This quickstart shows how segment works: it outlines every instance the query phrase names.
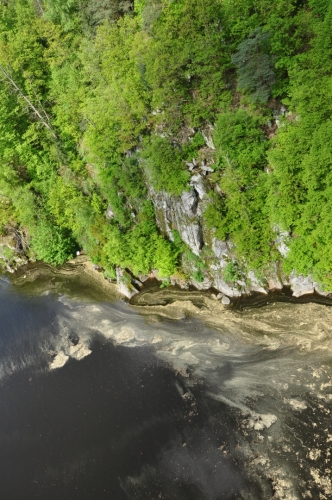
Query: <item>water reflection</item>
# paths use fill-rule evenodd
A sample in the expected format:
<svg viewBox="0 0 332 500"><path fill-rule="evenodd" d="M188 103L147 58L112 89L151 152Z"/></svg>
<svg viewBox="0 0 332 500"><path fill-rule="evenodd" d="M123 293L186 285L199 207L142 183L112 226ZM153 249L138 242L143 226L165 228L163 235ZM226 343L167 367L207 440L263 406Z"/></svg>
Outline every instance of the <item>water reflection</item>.
<svg viewBox="0 0 332 500"><path fill-rule="evenodd" d="M332 336L331 309L317 304L275 304L242 312L212 308L206 313L206 301L200 297L196 315L186 301L179 305L176 297L163 308L165 312L188 309L191 317L176 321L160 320L160 305L139 306L133 307L121 301L105 302L105 292L98 296L98 288L91 294L88 279L84 278L89 298L83 301L82 281L77 282L74 274L55 275L56 286L49 287L45 268L42 279L34 282L21 277L15 286L1 282L0 391L2 406L0 410L0 486L5 498L38 498L191 499L323 498L332 494L330 475L332 377L331 364Z"/></svg>

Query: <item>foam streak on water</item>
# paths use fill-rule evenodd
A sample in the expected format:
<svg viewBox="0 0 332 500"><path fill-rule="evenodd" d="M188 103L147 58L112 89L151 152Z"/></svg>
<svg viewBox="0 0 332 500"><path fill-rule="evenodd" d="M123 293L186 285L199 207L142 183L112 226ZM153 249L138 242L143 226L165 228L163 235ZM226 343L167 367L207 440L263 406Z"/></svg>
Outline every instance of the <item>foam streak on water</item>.
<svg viewBox="0 0 332 500"><path fill-rule="evenodd" d="M73 299L67 295L20 296L19 302L9 285L3 285L2 304L8 303L9 316L2 309L0 347L0 376L4 387L15 374L33 373L35 377L62 377L60 373L74 374L78 366L90 366L89 380L94 378L94 360L100 349L115 349L139 363L139 368L133 368L136 377L128 384L144 390L143 373L147 367L155 366L172 373L166 385L172 388L172 403L167 411L170 396L162 383L159 390L165 391L166 408L157 415L146 415L133 427L124 430L119 443L112 445L117 448L119 459L140 435L157 443L164 428L172 427L168 438L152 451L153 460L147 458L130 470L122 468L115 480L122 495L114 498L144 499L148 498L209 499L221 498L268 499L330 498L332 494L331 471L332 427L331 419L332 397L332 373L331 364L332 342L332 309L317 305L273 304L262 309L240 313L226 311L210 321L214 328L194 317L176 321L159 318L159 308L149 310L150 314L141 315L129 305L119 301L111 303ZM89 461L92 453L83 447L67 464L48 465L48 478L53 478L55 483L71 469L71 477L81 477L81 463ZM151 386L144 404L156 397L156 386ZM16 327L8 327L15 314L23 319ZM122 372L125 377L130 369L128 358ZM143 404L138 400L133 413ZM82 492L77 498L91 498ZM146 437L152 428L157 434ZM149 384L156 372L152 370Z"/></svg>

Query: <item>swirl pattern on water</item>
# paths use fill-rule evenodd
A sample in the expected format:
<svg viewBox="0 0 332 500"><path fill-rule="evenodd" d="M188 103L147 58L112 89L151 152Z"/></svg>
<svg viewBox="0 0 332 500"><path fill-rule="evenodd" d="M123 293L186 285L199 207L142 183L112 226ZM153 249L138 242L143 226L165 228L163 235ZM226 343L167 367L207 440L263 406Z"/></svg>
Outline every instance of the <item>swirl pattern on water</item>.
<svg viewBox="0 0 332 500"><path fill-rule="evenodd" d="M70 287L64 278L55 275L59 282L50 290L45 290L47 279L35 286L39 294L55 291L58 295L31 296L32 285L21 285L21 290L28 289L29 295L24 299L32 317L42 306L48 311L37 334L26 325L26 335L13 335L9 343L7 338L0 347L0 375L4 380L17 370L24 370L31 365L42 373L56 369L61 370L71 359L82 360L93 351L94 339L117 346L135 349L148 347L165 366L169 366L179 377L177 388L181 397L191 408L193 419L198 406L197 387L202 383L204 398L227 409L233 422L232 437L217 448L208 450L202 443L209 436L206 427L201 429L200 444L195 443L195 450L202 447L202 456L193 455L190 447L175 446L162 450L158 457L158 468L184 484L191 483L201 492L201 498L278 498L292 499L329 497L332 493L331 471L332 427L331 423L332 393L332 309L323 305L275 303L260 309L251 309L241 312L224 309L214 300L205 296L194 297L194 305L189 299L189 294L174 293L171 299L157 304L131 306L121 301L110 302L82 301L82 289L79 294L71 287L72 298L62 292ZM228 496L233 487L214 479L207 483L210 472L204 471L207 453L214 457L212 462L218 463L217 456L237 460L246 465L255 488L239 481L237 497ZM121 480L121 487L129 498L144 498L148 484L158 481L155 470L147 463L138 475L129 475ZM8 298L8 289L3 299Z"/></svg>

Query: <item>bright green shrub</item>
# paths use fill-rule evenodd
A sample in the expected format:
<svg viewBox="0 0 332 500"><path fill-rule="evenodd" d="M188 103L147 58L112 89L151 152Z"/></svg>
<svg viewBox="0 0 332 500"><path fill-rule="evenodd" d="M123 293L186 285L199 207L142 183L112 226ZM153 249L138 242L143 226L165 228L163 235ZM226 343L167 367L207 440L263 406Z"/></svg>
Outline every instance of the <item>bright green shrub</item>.
<svg viewBox="0 0 332 500"><path fill-rule="evenodd" d="M62 264L67 260L73 257L78 244L73 239L68 231L62 229L47 222L42 222L33 231L31 239L31 247L37 259L56 265Z"/></svg>
<svg viewBox="0 0 332 500"><path fill-rule="evenodd" d="M181 158L181 154L178 148L170 143L168 139L156 136L152 136L150 140L146 142L141 156L145 159L145 162L148 173L156 189L167 191L171 194L180 194L185 188L190 177L189 173L186 169L184 164Z"/></svg>

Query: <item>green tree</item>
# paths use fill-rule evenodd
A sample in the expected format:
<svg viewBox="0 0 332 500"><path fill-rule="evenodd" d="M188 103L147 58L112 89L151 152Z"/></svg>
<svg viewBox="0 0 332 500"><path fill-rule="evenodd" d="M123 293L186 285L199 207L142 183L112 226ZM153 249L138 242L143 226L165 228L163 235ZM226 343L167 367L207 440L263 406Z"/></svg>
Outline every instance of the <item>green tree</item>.
<svg viewBox="0 0 332 500"><path fill-rule="evenodd" d="M142 157L145 159L148 172L148 178L151 178L154 185L157 190L165 190L172 194L180 194L185 188L190 177L189 173L186 169L181 157L181 153L178 148L171 144L168 139L156 136L152 136L149 141L146 141L145 146L142 152Z"/></svg>
<svg viewBox="0 0 332 500"><path fill-rule="evenodd" d="M262 31L262 28L257 28L254 32L250 34L248 38L238 45L237 51L232 57L232 61L237 69L238 81L238 89L243 92L248 93L250 98L254 102L258 102L262 104L266 103L271 93L272 86L275 82L275 76L274 65L275 59L270 53L270 33Z"/></svg>
<svg viewBox="0 0 332 500"><path fill-rule="evenodd" d="M31 236L31 247L37 259L55 265L59 265L63 263L74 256L74 253L77 247L77 244L67 231L51 224L45 221L39 224L36 227Z"/></svg>

